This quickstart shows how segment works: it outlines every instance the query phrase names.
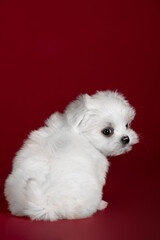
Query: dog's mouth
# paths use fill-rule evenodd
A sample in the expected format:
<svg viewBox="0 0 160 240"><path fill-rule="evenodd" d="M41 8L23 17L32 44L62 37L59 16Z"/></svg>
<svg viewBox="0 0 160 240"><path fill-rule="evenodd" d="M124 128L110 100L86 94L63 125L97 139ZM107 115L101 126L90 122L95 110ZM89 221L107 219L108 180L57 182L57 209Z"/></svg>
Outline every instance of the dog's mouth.
<svg viewBox="0 0 160 240"><path fill-rule="evenodd" d="M132 144L122 145L124 144L119 144L116 149L115 149L111 152L110 153L108 156L116 156L129 152L131 149L132 151Z"/></svg>
<svg viewBox="0 0 160 240"><path fill-rule="evenodd" d="M128 145L128 146L124 148L124 153L126 153L130 151L131 149L132 151L132 145Z"/></svg>

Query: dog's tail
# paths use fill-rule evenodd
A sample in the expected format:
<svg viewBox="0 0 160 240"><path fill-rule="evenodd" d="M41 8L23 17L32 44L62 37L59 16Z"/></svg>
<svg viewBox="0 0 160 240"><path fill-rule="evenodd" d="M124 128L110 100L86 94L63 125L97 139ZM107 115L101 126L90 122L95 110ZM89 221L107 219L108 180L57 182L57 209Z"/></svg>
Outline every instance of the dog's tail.
<svg viewBox="0 0 160 240"><path fill-rule="evenodd" d="M29 179L27 184L26 191L26 202L24 212L23 210L24 215L29 217L34 220L46 220L54 221L60 218L56 212L56 206L49 206L47 203L47 197L46 197L44 192L43 191L43 186L41 186L33 179Z"/></svg>

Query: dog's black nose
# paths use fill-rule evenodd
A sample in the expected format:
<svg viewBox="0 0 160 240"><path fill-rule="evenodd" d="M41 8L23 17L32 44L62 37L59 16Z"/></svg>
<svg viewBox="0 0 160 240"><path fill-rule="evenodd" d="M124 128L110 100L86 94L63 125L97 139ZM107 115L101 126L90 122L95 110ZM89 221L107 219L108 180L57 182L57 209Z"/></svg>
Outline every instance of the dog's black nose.
<svg viewBox="0 0 160 240"><path fill-rule="evenodd" d="M128 144L130 140L128 136L124 136L123 138L122 136L121 142L124 144Z"/></svg>

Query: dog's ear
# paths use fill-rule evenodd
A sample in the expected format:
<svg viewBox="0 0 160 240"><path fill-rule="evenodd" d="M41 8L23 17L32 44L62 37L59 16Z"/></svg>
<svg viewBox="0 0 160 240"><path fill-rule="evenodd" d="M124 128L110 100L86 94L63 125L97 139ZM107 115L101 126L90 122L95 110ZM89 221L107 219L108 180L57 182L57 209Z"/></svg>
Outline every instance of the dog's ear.
<svg viewBox="0 0 160 240"><path fill-rule="evenodd" d="M66 116L69 124L70 125L76 128L81 126L88 110L87 107L87 99L88 99L91 97L87 94L83 94L85 95L80 95L77 99L69 104L65 111Z"/></svg>

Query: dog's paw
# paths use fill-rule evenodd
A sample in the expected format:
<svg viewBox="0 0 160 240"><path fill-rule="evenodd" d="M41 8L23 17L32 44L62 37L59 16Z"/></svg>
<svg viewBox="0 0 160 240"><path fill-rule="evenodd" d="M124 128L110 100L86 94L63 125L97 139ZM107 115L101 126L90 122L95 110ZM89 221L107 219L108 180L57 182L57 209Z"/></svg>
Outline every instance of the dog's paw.
<svg viewBox="0 0 160 240"><path fill-rule="evenodd" d="M98 210L103 210L107 207L108 203L105 201L103 200L102 199L98 208Z"/></svg>

